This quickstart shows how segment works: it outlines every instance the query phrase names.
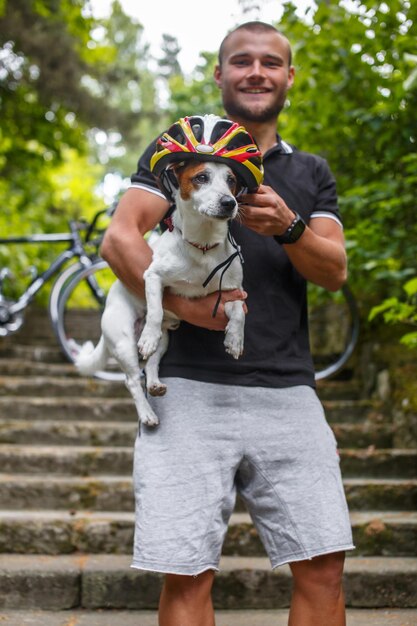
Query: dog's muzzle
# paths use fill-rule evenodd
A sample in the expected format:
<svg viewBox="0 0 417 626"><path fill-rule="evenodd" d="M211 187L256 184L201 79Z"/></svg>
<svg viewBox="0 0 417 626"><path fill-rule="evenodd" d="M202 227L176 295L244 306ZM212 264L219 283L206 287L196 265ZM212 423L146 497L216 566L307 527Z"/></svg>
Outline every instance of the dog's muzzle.
<svg viewBox="0 0 417 626"><path fill-rule="evenodd" d="M232 196L227 195L223 195L220 199L219 205L220 209L217 217L220 219L229 219L232 217L237 205L236 199Z"/></svg>

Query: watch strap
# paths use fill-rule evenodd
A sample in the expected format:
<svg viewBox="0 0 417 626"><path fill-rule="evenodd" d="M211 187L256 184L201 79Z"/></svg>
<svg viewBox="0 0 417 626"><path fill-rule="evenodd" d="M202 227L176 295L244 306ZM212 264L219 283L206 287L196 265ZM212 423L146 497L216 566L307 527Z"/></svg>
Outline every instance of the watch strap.
<svg viewBox="0 0 417 626"><path fill-rule="evenodd" d="M295 243L300 238L304 231L306 226L305 222L297 212L293 211L295 215L293 220L287 229L283 234L279 235L275 235L274 238L278 243L283 244L288 244Z"/></svg>

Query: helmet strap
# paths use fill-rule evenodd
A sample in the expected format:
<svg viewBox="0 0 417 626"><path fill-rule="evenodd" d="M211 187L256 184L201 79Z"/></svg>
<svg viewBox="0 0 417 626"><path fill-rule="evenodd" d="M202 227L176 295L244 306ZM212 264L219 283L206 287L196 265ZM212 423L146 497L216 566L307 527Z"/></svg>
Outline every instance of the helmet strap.
<svg viewBox="0 0 417 626"><path fill-rule="evenodd" d="M231 255L224 261L216 266L209 275L203 283L203 287L206 287L218 271L223 268L223 270L220 276L219 285L219 293L212 314L213 319L216 315L221 301L222 287L223 276L232 263L235 258L238 257L242 265L244 261L242 254L240 246L236 242L233 237L230 230L230 225L229 223L228 234L228 239L231 244L235 249L235 252Z"/></svg>

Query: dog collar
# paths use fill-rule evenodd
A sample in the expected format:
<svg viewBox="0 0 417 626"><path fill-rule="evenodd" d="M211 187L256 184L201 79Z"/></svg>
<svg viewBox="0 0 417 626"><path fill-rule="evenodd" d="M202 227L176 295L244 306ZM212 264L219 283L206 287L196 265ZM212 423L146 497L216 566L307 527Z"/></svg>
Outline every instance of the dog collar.
<svg viewBox="0 0 417 626"><path fill-rule="evenodd" d="M188 243L194 247L202 251L204 255L207 251L208 251L218 246L219 244L220 243L216 243L212 245L204 245L204 246L195 242L192 242L188 240L184 240Z"/></svg>
<svg viewBox="0 0 417 626"><path fill-rule="evenodd" d="M184 240L188 243L194 247L202 251L204 255L207 251L208 251L218 246L219 244L220 243L216 243L212 245L202 245L198 243L189 241L190 240ZM166 225L170 233L174 230L174 226L172 217L170 216L166 218L163 221ZM177 228L181 234L182 234L179 228L177 226Z"/></svg>

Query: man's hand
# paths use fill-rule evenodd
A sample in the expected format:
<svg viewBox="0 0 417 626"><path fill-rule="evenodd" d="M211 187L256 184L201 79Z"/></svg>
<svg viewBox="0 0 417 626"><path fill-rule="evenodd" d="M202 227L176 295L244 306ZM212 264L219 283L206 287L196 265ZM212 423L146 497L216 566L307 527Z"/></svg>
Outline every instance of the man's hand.
<svg viewBox="0 0 417 626"><path fill-rule="evenodd" d="M244 225L258 233L267 236L283 234L290 225L294 218L294 212L289 208L281 197L270 187L265 185L261 185L256 193L248 194L243 194L239 199L239 214Z"/></svg>
<svg viewBox="0 0 417 626"><path fill-rule="evenodd" d="M215 292L203 297L190 299L172 294L169 291L164 294L163 305L164 307L177 315L180 319L192 324L209 330L224 331L228 322L228 318L225 313L224 306L226 302L239 300L243 301L247 298L247 293L238 289L222 291L221 296L220 303L215 317L212 316L219 292ZM247 311L246 303L244 304L245 314Z"/></svg>
<svg viewBox="0 0 417 626"><path fill-rule="evenodd" d="M305 279L332 291L337 291L347 279L347 264L343 231L340 225L334 220L324 217L318 217L311 220L299 240L293 244L284 244L284 248L291 262L294 266ZM256 193L243 195L239 198L240 214L243 224L257 233L266 236L281 235L287 230L294 218L294 212L288 207L283 199L269 186L261 185Z"/></svg>

